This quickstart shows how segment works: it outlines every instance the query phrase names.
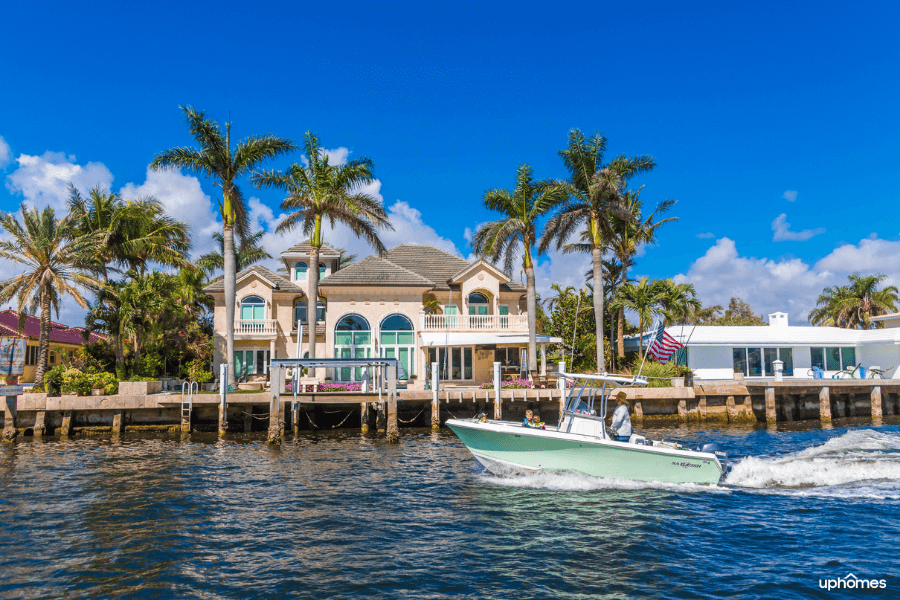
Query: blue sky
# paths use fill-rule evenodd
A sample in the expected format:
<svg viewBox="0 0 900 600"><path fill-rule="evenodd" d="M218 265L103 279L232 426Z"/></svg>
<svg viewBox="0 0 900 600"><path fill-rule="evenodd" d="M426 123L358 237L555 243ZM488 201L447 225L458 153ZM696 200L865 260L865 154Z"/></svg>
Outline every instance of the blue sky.
<svg viewBox="0 0 900 600"><path fill-rule="evenodd" d="M558 155L571 127L607 135L610 155L648 153L657 159L657 170L634 181L648 205L664 198L675 198L678 222L663 228L657 246L645 249L633 274L692 281L707 304L742 295L760 312L788 309L794 322L802 321L822 287L842 281L850 271L881 272L900 284L900 235L894 215L900 181L898 51L895 41L900 10L892 3L781 2L734 6L724 3L453 4L449 6L240 2L20 3L3 7L0 29L4 84L0 99L0 210L16 210L18 203L61 206L65 180L84 187L99 183L128 194L154 193L194 228L198 252L210 247L209 233L216 229L211 201L217 189L206 179L146 173L155 152L190 142L177 105L191 104L223 122L231 114L235 136L269 132L296 139L311 129L337 157L367 155L375 160L379 184L370 191L382 196L398 226L388 241L432 243L468 256L466 231L493 217L480 203L484 189L513 186L516 166L528 162L540 177L565 177ZM579 284L587 260L552 254L542 260L538 285L546 291L552 281ZM279 220L279 193L246 189L257 227L268 230ZM329 240L365 253L363 245L337 230ZM276 252L289 241L270 233L265 240ZM12 265L0 265L2 277L14 272Z"/></svg>

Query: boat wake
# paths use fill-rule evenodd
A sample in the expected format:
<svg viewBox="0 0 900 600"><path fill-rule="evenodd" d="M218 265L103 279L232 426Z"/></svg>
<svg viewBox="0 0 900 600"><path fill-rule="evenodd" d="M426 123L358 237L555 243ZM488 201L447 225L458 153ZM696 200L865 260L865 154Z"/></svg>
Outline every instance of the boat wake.
<svg viewBox="0 0 900 600"><path fill-rule="evenodd" d="M734 466L724 483L747 491L807 496L892 500L900 500L900 435L862 429L849 431L822 444L781 456L745 458Z"/></svg>
<svg viewBox="0 0 900 600"><path fill-rule="evenodd" d="M612 478L599 478L576 472L536 472L499 476L484 470L478 476L482 482L497 485L529 489L581 492L603 490L633 490L656 489L685 493L732 493L727 487L689 483L669 483Z"/></svg>

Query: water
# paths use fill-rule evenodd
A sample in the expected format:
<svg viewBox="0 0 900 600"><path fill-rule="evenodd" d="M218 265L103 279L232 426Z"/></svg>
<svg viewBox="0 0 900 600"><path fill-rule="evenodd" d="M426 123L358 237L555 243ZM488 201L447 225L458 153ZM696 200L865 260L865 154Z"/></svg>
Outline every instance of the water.
<svg viewBox="0 0 900 600"><path fill-rule="evenodd" d="M886 580L887 590L855 592L866 597L899 597L900 425L857 425L853 428L778 430L710 430L697 427L645 430L651 436L687 442L720 441L738 461L725 486L660 485L549 474L502 479L483 472L450 431L403 430L402 444L389 446L382 439L350 433L309 435L270 449L256 433L220 440L210 436L125 435L122 439L24 440L0 450L0 596L8 598L567 598L704 598L709 597L778 598L841 597L846 591L819 589L819 579L855 576Z"/></svg>

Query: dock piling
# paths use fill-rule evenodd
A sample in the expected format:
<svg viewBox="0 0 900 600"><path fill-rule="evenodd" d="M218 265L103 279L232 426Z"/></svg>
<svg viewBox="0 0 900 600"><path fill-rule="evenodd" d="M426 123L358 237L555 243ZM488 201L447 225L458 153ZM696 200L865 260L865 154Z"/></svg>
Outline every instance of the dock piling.
<svg viewBox="0 0 900 600"><path fill-rule="evenodd" d="M439 366L438 362L431 362L431 369L432 407L431 423L432 429L439 429L440 425L439 389Z"/></svg>
<svg viewBox="0 0 900 600"><path fill-rule="evenodd" d="M17 396L6 396L5 399L4 427L2 437L3 441L8 442L12 441L16 438L18 433L17 424Z"/></svg>
<svg viewBox="0 0 900 600"><path fill-rule="evenodd" d="M392 443L399 442L399 431L397 417L397 368L396 364L385 366L386 374L388 398L387 417L387 442Z"/></svg>
<svg viewBox="0 0 900 600"><path fill-rule="evenodd" d="M870 393L871 407L871 417L874 419L881 419L883 414L882 405L882 394L880 385L872 388Z"/></svg>
<svg viewBox="0 0 900 600"><path fill-rule="evenodd" d="M46 411L41 410L36 412L35 423L33 429L33 433L34 437L42 437L46 431Z"/></svg>
<svg viewBox="0 0 900 600"><path fill-rule="evenodd" d="M775 391L774 387L766 387L765 392L765 402L766 420L767 424L771 425L777 423L777 415L775 399Z"/></svg>
<svg viewBox="0 0 900 600"><path fill-rule="evenodd" d="M118 410L113 414L112 433L113 435L117 435L121 434L123 426L124 416L124 410Z"/></svg>
<svg viewBox="0 0 900 600"><path fill-rule="evenodd" d="M493 362L493 378L495 398L494 415L495 420L502 420L502 389L500 372L501 362Z"/></svg>
<svg viewBox="0 0 900 600"><path fill-rule="evenodd" d="M820 420L824 422L831 422L832 418L830 399L830 390L828 386L822 387L819 393L820 413Z"/></svg>
<svg viewBox="0 0 900 600"><path fill-rule="evenodd" d="M285 385L285 369L280 366L270 370L271 388L269 411L269 425L267 442L270 444L281 444L283 432L282 413L282 407L280 397Z"/></svg>
<svg viewBox="0 0 900 600"><path fill-rule="evenodd" d="M220 435L224 434L227 429L227 409L228 367L227 363L220 364L220 377L219 381L220 393L220 397L218 421L218 430Z"/></svg>
<svg viewBox="0 0 900 600"><path fill-rule="evenodd" d="M65 411L63 414L62 422L60 430L60 435L63 437L67 437L71 434L73 417L73 411Z"/></svg>

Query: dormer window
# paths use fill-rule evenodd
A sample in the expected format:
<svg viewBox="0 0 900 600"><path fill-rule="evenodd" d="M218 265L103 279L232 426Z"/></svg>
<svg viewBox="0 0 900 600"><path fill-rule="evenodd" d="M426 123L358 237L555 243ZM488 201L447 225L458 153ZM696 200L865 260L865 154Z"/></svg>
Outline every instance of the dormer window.
<svg viewBox="0 0 900 600"><path fill-rule="evenodd" d="M241 300L241 319L245 321L252 320L261 320L264 318L265 302L260 296L248 296Z"/></svg>
<svg viewBox="0 0 900 600"><path fill-rule="evenodd" d="M295 273L294 277L295 281L307 281L308 264L304 262L298 262L295 266Z"/></svg>
<svg viewBox="0 0 900 600"><path fill-rule="evenodd" d="M485 315L489 314L489 299L483 294L478 292L469 293L467 304L468 304L468 313L471 315Z"/></svg>

